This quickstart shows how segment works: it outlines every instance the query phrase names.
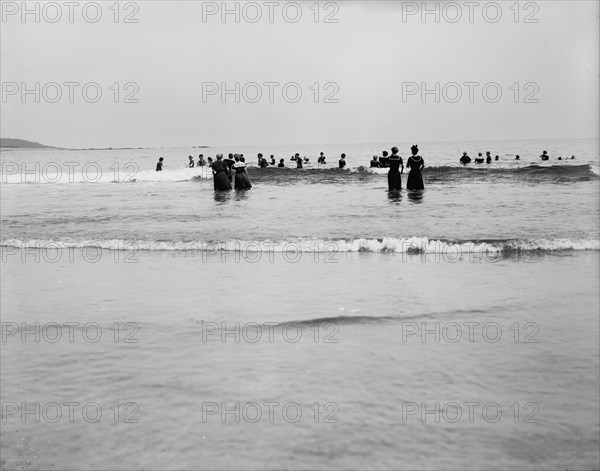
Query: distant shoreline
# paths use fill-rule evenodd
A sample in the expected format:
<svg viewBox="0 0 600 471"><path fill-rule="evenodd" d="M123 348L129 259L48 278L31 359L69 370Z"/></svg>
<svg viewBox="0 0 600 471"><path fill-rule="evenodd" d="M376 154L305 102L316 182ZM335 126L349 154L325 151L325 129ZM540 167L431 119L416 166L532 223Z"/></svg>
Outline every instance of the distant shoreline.
<svg viewBox="0 0 600 471"><path fill-rule="evenodd" d="M95 148L69 148L50 146L36 142L21 139L7 138L0 138L0 149L45 149L68 150L73 151L96 150L130 150L153 149L155 148L139 147L119 147L115 148L111 147ZM210 148L210 146L192 146L193 149L203 149Z"/></svg>

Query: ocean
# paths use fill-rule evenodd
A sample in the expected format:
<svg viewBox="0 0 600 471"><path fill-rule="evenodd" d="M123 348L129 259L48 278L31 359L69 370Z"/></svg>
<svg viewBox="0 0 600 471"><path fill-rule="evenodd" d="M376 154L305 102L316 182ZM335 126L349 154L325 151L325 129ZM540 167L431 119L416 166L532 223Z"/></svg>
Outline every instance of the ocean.
<svg viewBox="0 0 600 471"><path fill-rule="evenodd" d="M3 149L1 155L1 312L2 469L600 469L600 281L599 142L595 140L518 141L418 143L426 165L423 192L387 193L386 169L367 169L372 156L397 145L406 163L412 142L362 144L94 150ZM214 156L218 153L245 153L253 190L216 194L205 168L186 168L189 155ZM488 151L500 157L490 165L457 165L464 150L472 157ZM256 154L285 159L286 169L256 169ZM289 157L297 152L312 162L299 171ZM347 153L347 170L336 169L341 152ZM164 172L154 172L158 157L165 157ZM552 158L544 163L538 157L545 149ZM329 164L315 163L322 150Z"/></svg>

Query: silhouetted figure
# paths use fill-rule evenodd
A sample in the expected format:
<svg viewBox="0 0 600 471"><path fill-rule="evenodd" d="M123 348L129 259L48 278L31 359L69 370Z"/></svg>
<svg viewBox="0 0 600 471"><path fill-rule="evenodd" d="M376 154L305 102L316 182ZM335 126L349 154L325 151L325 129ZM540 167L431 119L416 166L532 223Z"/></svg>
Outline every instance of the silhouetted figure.
<svg viewBox="0 0 600 471"><path fill-rule="evenodd" d="M190 155L189 157L188 168L194 168L195 166L194 160L192 156Z"/></svg>
<svg viewBox="0 0 600 471"><path fill-rule="evenodd" d="M230 153L227 159L223 159L223 162L227 165L228 169L228 177L230 181L230 184L233 184L233 177L232 168L235 163L235 161L234 157L237 156L239 161L239 155Z"/></svg>
<svg viewBox="0 0 600 471"><path fill-rule="evenodd" d="M492 160L492 158L490 152L488 152L490 151L486 152L486 164L491 164Z"/></svg>
<svg viewBox="0 0 600 471"><path fill-rule="evenodd" d="M541 160L544 161L548 161L549 159L549 155L548 157L547 152L548 151L544 150L542 155L540 155Z"/></svg>
<svg viewBox="0 0 600 471"><path fill-rule="evenodd" d="M387 151L383 151L382 153L382 157L379 159L381 168L388 168L389 166L389 159L388 155L389 155Z"/></svg>
<svg viewBox="0 0 600 471"><path fill-rule="evenodd" d="M418 155L418 146L414 144L411 148L412 156L407 159L407 163L406 165L410 170L407 180L407 186L406 186L408 190L420 190L424 189L423 179L421 172L425 165L423 159Z"/></svg>
<svg viewBox="0 0 600 471"><path fill-rule="evenodd" d="M402 158L398 154L398 148L393 146L392 150L392 154L389 158L389 167L390 169L388 173L388 189L391 191L401 190L401 174L404 169Z"/></svg>
<svg viewBox="0 0 600 471"><path fill-rule="evenodd" d="M515 160L520 160L520 156L518 155L516 155Z"/></svg>
<svg viewBox="0 0 600 471"><path fill-rule="evenodd" d="M164 158L162 157L160 157L158 162L156 166L156 171L162 171L163 169L163 162Z"/></svg>
<svg viewBox="0 0 600 471"><path fill-rule="evenodd" d="M280 159L278 166L280 168L284 168L285 166L283 157L282 159Z"/></svg>
<svg viewBox="0 0 600 471"><path fill-rule="evenodd" d="M275 166L276 164L276 163L275 159L273 155L271 155L270 158L271 160L270 165Z"/></svg>
<svg viewBox="0 0 600 471"><path fill-rule="evenodd" d="M562 156L559 156L558 159L560 162L562 160Z"/></svg>
<svg viewBox="0 0 600 471"><path fill-rule="evenodd" d="M232 189L231 184L229 176L230 171L228 165L223 159L223 154L217 154L217 160L212 165L214 188L215 191L227 191Z"/></svg>
<svg viewBox="0 0 600 471"><path fill-rule="evenodd" d="M203 154L200 154L199 157L199 159L197 163L197 167L201 167L206 165Z"/></svg>
<svg viewBox="0 0 600 471"><path fill-rule="evenodd" d="M344 169L346 166L346 162L345 157L346 159L346 154L344 153L342 153L339 162L339 167L340 169Z"/></svg>
<svg viewBox="0 0 600 471"><path fill-rule="evenodd" d="M213 160L212 157L208 157L207 162L208 167L211 168L212 168L213 164Z"/></svg>
<svg viewBox="0 0 600 471"><path fill-rule="evenodd" d="M482 153L478 153L478 157L476 158L475 159L475 163L478 164L482 164L484 162L484 158L482 157Z"/></svg>
<svg viewBox="0 0 600 471"><path fill-rule="evenodd" d="M235 190L248 190L252 188L251 183L247 175L245 159L243 157L239 157L233 167L235 171Z"/></svg>
<svg viewBox="0 0 600 471"><path fill-rule="evenodd" d="M326 164L326 158L323 152L320 152L320 155L318 159L318 163L321 164Z"/></svg>
<svg viewBox="0 0 600 471"><path fill-rule="evenodd" d="M295 159L296 161L297 169L301 169L303 168L302 159L298 156L297 155Z"/></svg>
<svg viewBox="0 0 600 471"><path fill-rule="evenodd" d="M574 160L575 158L575 157L573 154L571 157L571 160Z"/></svg>
<svg viewBox="0 0 600 471"><path fill-rule="evenodd" d="M497 155L496 155L494 160L497 161L499 160L499 156Z"/></svg>
<svg viewBox="0 0 600 471"><path fill-rule="evenodd" d="M378 157L377 155L373 155L373 157L371 161L370 162L370 167L373 168L380 168L380 162L378 161Z"/></svg>
<svg viewBox="0 0 600 471"><path fill-rule="evenodd" d="M463 152L463 156L459 160L462 165L466 165L470 163L471 162L471 158L467 155L467 152Z"/></svg>

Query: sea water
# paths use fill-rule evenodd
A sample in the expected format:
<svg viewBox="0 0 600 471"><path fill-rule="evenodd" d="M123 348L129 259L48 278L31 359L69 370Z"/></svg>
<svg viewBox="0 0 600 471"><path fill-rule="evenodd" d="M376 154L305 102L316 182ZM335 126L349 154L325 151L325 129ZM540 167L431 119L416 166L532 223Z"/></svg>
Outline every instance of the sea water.
<svg viewBox="0 0 600 471"><path fill-rule="evenodd" d="M353 466L368 469L599 469L599 212L598 141L419 143L426 164L424 192L388 194L385 169L367 170L369 158L394 144L111 150L2 150L2 318L1 367L2 469L346 469ZM188 155L214 156L218 152L243 152L251 165L259 151L295 167L289 156L297 152L314 162L303 169L248 169L255 188L248 192L214 193L206 168L185 169ZM472 157L488 150L500 161L463 169L456 162L464 150ZM347 153L348 171L335 168L340 153ZM321 150L327 155L327 169L315 163ZM164 172L153 171L159 156L165 157ZM553 156L549 162L539 161L543 149ZM398 143L403 157L413 143Z"/></svg>

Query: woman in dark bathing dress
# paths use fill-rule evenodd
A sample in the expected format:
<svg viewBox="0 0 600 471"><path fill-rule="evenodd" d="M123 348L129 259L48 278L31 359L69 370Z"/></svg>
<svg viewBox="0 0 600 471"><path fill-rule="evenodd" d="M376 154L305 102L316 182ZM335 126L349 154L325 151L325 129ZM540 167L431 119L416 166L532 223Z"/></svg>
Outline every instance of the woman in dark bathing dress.
<svg viewBox="0 0 600 471"><path fill-rule="evenodd" d="M235 184L234 188L237 190L248 190L252 188L252 186L247 175L246 169L245 158L240 156L239 161L232 166L235 171Z"/></svg>
<svg viewBox="0 0 600 471"><path fill-rule="evenodd" d="M214 191L227 191L231 190L231 183L228 176L229 174L229 169L227 164L223 160L223 154L217 154L217 160L212 165L212 169L214 181Z"/></svg>
<svg viewBox="0 0 600 471"><path fill-rule="evenodd" d="M407 168L410 168L410 170L407 181L407 186L406 184L408 190L420 190L424 189L423 179L422 177L421 170L425 167L424 160L418 155L418 146L414 144L411 148L412 155L407 161Z"/></svg>
<svg viewBox="0 0 600 471"><path fill-rule="evenodd" d="M388 187L390 191L395 191L401 189L401 174L404 169L402 158L398 154L398 148L393 146L392 150L392 154L389 158L389 167L390 169L388 173Z"/></svg>

